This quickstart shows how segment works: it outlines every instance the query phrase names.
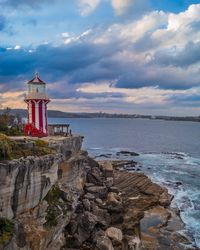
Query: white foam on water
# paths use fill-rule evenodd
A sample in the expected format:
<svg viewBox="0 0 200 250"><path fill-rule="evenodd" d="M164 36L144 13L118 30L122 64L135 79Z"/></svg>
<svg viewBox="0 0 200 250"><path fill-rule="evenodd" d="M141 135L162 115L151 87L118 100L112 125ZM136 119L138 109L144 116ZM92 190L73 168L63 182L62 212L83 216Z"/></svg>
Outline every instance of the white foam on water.
<svg viewBox="0 0 200 250"><path fill-rule="evenodd" d="M200 197L198 187L195 187L195 182L192 181L194 177L200 175L200 158L194 158L185 153L179 152L174 152L171 154L143 154L140 158L140 163L143 167L144 172L155 182L162 185L167 187L170 194L175 195L171 205L173 207L177 207L181 210L180 214L183 221L186 225L186 229L193 235L196 245L200 248L200 215L195 208L194 202L198 203L197 207L200 207ZM177 181L181 183L180 185L177 185Z"/></svg>

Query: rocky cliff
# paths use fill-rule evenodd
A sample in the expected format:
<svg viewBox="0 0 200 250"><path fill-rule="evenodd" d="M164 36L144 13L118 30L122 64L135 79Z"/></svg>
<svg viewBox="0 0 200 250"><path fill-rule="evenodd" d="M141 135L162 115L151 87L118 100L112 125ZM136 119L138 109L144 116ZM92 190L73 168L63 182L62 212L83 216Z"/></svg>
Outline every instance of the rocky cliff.
<svg viewBox="0 0 200 250"><path fill-rule="evenodd" d="M107 250L165 249L167 243L167 249L174 249L174 242L182 241L175 236L171 238L171 233L163 229L172 217L171 212L166 208L170 203L172 197L168 194L167 190L151 182L145 175L137 173L128 173L121 168L122 163L112 162L104 162L98 163L89 157L86 152L81 151L82 138L78 136L64 138L48 138L49 146L55 149L56 153L39 157L35 156L0 163L0 249L9 250L41 250L76 249ZM154 229L151 226L152 217L154 222ZM155 228L155 215L158 222ZM177 218L177 223L181 223Z"/></svg>
<svg viewBox="0 0 200 250"><path fill-rule="evenodd" d="M38 156L31 156L10 161L0 162L0 217L10 219L14 224L14 234L10 242L2 242L5 243L4 249L46 249L46 247L56 234L60 236L59 231L63 228L57 227L57 218L53 220L54 215L51 211L52 202L54 203L54 196L63 194L63 203L71 195L75 201L77 194L73 195L72 191L74 187L74 192L82 188L76 181L79 182L79 177L84 171L83 157L79 157L82 144L82 138L78 136L57 139L49 138L49 146L57 150L55 154L54 154L37 157ZM74 175L74 179L67 175L69 165L70 167L70 174ZM45 198L49 192L53 194L48 195L53 197L49 200L45 200ZM55 227L52 231L53 226L51 222ZM68 209L63 207L63 210ZM66 225L63 222L63 227ZM66 201L66 207L68 204Z"/></svg>

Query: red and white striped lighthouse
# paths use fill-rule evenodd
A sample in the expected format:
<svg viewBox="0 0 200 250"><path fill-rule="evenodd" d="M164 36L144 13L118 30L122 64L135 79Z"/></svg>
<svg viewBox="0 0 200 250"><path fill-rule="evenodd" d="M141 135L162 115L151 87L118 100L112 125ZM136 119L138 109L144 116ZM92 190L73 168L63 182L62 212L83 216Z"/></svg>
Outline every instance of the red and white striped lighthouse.
<svg viewBox="0 0 200 250"><path fill-rule="evenodd" d="M24 132L26 136L41 137L49 136L48 135L48 131L47 110L47 105L50 101L48 96L46 94L46 83L42 81L39 77L38 73L36 73L35 77L27 83L28 85L28 93L25 99L26 104L27 102L28 110L28 119L27 123L24 128Z"/></svg>

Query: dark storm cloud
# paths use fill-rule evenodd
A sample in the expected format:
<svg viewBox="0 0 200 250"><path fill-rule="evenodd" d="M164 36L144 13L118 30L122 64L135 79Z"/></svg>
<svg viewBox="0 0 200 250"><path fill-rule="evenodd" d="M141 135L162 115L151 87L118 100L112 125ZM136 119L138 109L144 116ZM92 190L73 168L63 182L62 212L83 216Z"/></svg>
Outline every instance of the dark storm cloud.
<svg viewBox="0 0 200 250"><path fill-rule="evenodd" d="M169 98L168 100L175 105L183 106L188 107L199 107L200 105L200 94L196 93L196 94L177 95L175 95Z"/></svg>
<svg viewBox="0 0 200 250"><path fill-rule="evenodd" d="M155 54L154 58L155 58L154 62L160 65L162 65L166 66L171 65L177 67L187 67L193 64L200 62L200 42L196 43L195 43L191 41L186 44L186 46L180 51L176 51L176 49L171 52L173 53L171 53L168 51L159 51Z"/></svg>
<svg viewBox="0 0 200 250"><path fill-rule="evenodd" d="M122 70L119 73L119 78L118 76L116 87L123 88L138 88L145 87L158 86L162 89L187 89L193 86L199 86L199 77L191 76L188 72L184 71L177 71L176 68L163 68L158 65L154 66L148 64L142 65L137 62L133 63L134 62L124 63L120 62L120 66L117 67Z"/></svg>
<svg viewBox="0 0 200 250"><path fill-rule="evenodd" d="M46 77L47 81L51 82L58 81L64 78L71 84L86 82L91 80L91 76L93 76L93 80L97 80L97 78L105 79L106 76L104 70L97 72L101 64L101 61L105 60L114 54L118 48L115 46L110 47L96 46L94 45L77 43L72 46L66 46L54 47L50 45L41 45L36 50L31 53L23 49L13 50L7 50L4 48L0 49L0 83L4 83L4 90L20 88L21 88L23 82L31 77L33 73L37 70Z"/></svg>
<svg viewBox="0 0 200 250"><path fill-rule="evenodd" d="M163 89L186 89L199 84L199 77L193 76L186 72L178 72L172 68L164 68L154 64L142 64L137 62L127 61L121 58L116 59L115 55L122 50L122 44L113 42L106 44L92 44L85 42L77 42L70 45L53 46L49 44L39 46L31 53L23 49L13 50L0 49L0 85L3 86L3 91L14 89L19 90L24 87L24 81L30 79L37 69L47 82L51 83L55 82L55 88L51 88L51 95L59 98L63 98L67 96L67 92L71 91L73 85L84 83L98 83L98 81L106 81L115 80L117 88L137 88L147 86L158 86ZM192 55L188 59L188 64L198 60L199 56L199 44L192 44L184 49L186 54L189 53L189 48L192 48ZM73 89L72 93L74 97L79 98L79 95ZM186 58L182 56L182 64L186 65ZM94 97L91 94L85 95L89 99ZM159 61L161 57L156 56L156 60ZM62 81L62 86L56 84ZM104 94L101 96L109 96L109 94ZM69 90L67 86L71 86Z"/></svg>
<svg viewBox="0 0 200 250"><path fill-rule="evenodd" d="M145 34L144 35L144 36L135 42L133 46L134 50L138 52L143 52L154 48L159 45L160 42L157 40L153 40L151 36L153 34L150 32Z"/></svg>
<svg viewBox="0 0 200 250"><path fill-rule="evenodd" d="M171 98L170 96L170 100L172 100L176 102L200 102L200 93L195 93L197 94L193 94L179 95L173 95Z"/></svg>

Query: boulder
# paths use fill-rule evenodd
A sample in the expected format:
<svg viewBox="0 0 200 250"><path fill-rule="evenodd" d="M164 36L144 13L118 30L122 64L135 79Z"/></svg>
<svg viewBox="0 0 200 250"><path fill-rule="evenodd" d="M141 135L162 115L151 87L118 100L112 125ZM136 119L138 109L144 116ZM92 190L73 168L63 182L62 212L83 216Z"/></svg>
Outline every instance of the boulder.
<svg viewBox="0 0 200 250"><path fill-rule="evenodd" d="M72 219L68 225L67 225L66 229L69 233L70 235L74 235L77 229L78 223L76 219Z"/></svg>
<svg viewBox="0 0 200 250"><path fill-rule="evenodd" d="M89 200L87 199L83 199L83 201L82 202L85 209L85 210L90 211L91 208L91 204Z"/></svg>
<svg viewBox="0 0 200 250"><path fill-rule="evenodd" d="M167 191L165 192L164 192L160 195L159 204L162 206L166 207L170 205L173 198L172 194L171 196Z"/></svg>
<svg viewBox="0 0 200 250"><path fill-rule="evenodd" d="M134 156L139 156L139 154L135 152L127 151L120 151L119 153L118 151L116 155L118 156L122 154L122 155L126 155L127 157L127 155Z"/></svg>
<svg viewBox="0 0 200 250"><path fill-rule="evenodd" d="M107 196L107 202L110 204L116 204L117 205L122 203L122 199L121 198L118 194L113 192L109 192Z"/></svg>
<svg viewBox="0 0 200 250"><path fill-rule="evenodd" d="M101 237L97 237L96 240L96 248L100 250L114 250L111 240L107 237L105 236L99 236Z"/></svg>
<svg viewBox="0 0 200 250"><path fill-rule="evenodd" d="M94 200L95 198L95 196L94 195L90 193L86 193L84 197L86 199L90 200Z"/></svg>
<svg viewBox="0 0 200 250"><path fill-rule="evenodd" d="M133 230L140 222L140 221L144 216L144 211L135 209L129 209L125 216L124 215L123 231L128 231L126 232Z"/></svg>
<svg viewBox="0 0 200 250"><path fill-rule="evenodd" d="M104 186L90 186L92 187L87 187L86 189L88 193L92 193L96 198L105 198L107 193L107 188Z"/></svg>
<svg viewBox="0 0 200 250"><path fill-rule="evenodd" d="M102 205L103 203L102 199L98 198L95 199L95 200L98 205Z"/></svg>
<svg viewBox="0 0 200 250"><path fill-rule="evenodd" d="M87 174L87 182L94 183L92 184L98 185L102 185L103 183L102 177L101 176L101 172L99 168L96 167L91 170L93 171L89 171Z"/></svg>
<svg viewBox="0 0 200 250"><path fill-rule="evenodd" d="M83 226L86 230L91 231L92 231L95 226L95 225L97 221L97 217L93 214L87 211L82 215L81 220L81 226Z"/></svg>
<svg viewBox="0 0 200 250"><path fill-rule="evenodd" d="M111 221L111 219L110 215L106 209L102 209L97 206L93 206L93 212L94 214L97 218L98 225L102 227L100 228L106 228L110 225Z"/></svg>
<svg viewBox="0 0 200 250"><path fill-rule="evenodd" d="M124 219L124 213L122 212L112 212L111 215L111 224L114 225L118 225L123 223Z"/></svg>
<svg viewBox="0 0 200 250"><path fill-rule="evenodd" d="M109 188L113 186L114 182L114 181L113 177L109 177L107 178L106 179L105 184L107 188Z"/></svg>
<svg viewBox="0 0 200 250"><path fill-rule="evenodd" d="M92 186L96 186L92 183L88 182L87 181L84 185L85 188L91 187Z"/></svg>
<svg viewBox="0 0 200 250"><path fill-rule="evenodd" d="M104 162L101 166L105 177L108 178L109 177L113 177L113 167L112 163L108 161L109 162Z"/></svg>
<svg viewBox="0 0 200 250"><path fill-rule="evenodd" d="M126 236L127 243L128 247L127 249L132 250L142 250L144 249L142 245L142 243L139 237L135 236L136 237L131 236L130 238L130 236Z"/></svg>
<svg viewBox="0 0 200 250"><path fill-rule="evenodd" d="M106 236L110 237L109 238L115 242L115 241L121 243L123 238L123 235L121 230L115 227L111 227L107 229L106 232Z"/></svg>
<svg viewBox="0 0 200 250"><path fill-rule="evenodd" d="M109 188L109 191L115 193L119 193L119 189L117 187L113 186Z"/></svg>
<svg viewBox="0 0 200 250"><path fill-rule="evenodd" d="M79 216L78 221L78 232L76 236L75 234L75 237L78 241L80 244L80 245L89 238L97 222L97 217L91 213L87 211L81 216Z"/></svg>

